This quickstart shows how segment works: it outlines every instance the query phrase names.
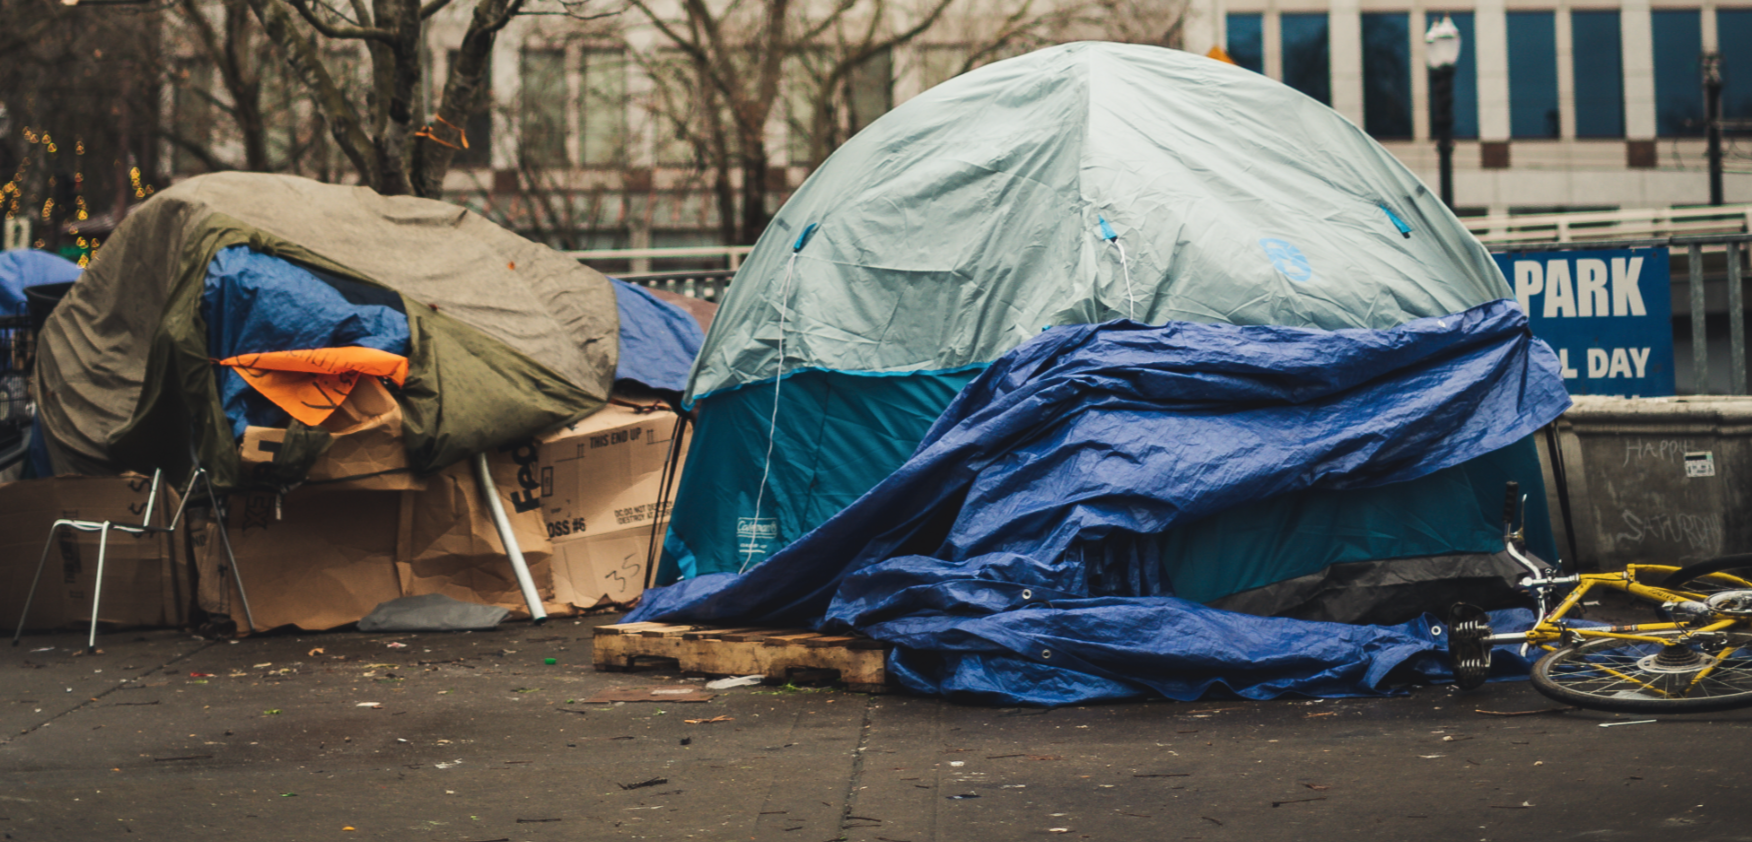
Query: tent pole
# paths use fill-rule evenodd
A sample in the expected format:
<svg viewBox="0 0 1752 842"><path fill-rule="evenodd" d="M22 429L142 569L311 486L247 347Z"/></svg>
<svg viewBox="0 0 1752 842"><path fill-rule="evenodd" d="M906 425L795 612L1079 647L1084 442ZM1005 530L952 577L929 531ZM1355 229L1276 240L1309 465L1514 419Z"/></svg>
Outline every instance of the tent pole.
<svg viewBox="0 0 1752 842"><path fill-rule="evenodd" d="M538 625L544 623L547 616L522 553L516 539L490 474L486 455L483 451L474 456L474 470L479 490L487 505L530 612L532 621Z"/></svg>

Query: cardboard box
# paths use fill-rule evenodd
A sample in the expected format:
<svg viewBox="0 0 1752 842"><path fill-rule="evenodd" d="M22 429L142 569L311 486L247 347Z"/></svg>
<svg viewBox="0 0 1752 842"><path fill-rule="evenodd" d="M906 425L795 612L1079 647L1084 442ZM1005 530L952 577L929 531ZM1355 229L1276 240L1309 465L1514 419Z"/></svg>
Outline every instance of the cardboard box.
<svg viewBox="0 0 1752 842"><path fill-rule="evenodd" d="M659 403L636 407L612 403L599 412L543 438L538 456L540 506L554 550L555 599L583 609L630 602L642 593L654 520L667 519L667 511L658 512L658 497L676 429L677 416ZM684 459L688 437L684 434L680 456ZM656 532L661 542L663 523ZM675 467L677 480L683 466Z"/></svg>
<svg viewBox="0 0 1752 842"><path fill-rule="evenodd" d="M652 528L648 525L554 542L553 549L555 599L583 610L604 606L628 604L642 594L645 582ZM658 526L659 543L667 522Z"/></svg>
<svg viewBox="0 0 1752 842"><path fill-rule="evenodd" d="M403 596L442 593L461 600L502 606L520 617L528 617L528 609L487 506L479 494L471 462L453 466L433 477L424 491L404 493L408 514L408 550L396 563ZM554 604L550 566L551 546L538 511L531 509L519 513L513 502L522 487L517 477L527 469L516 461L519 455L536 451L533 442L489 454L489 469L518 544L545 608L551 614L571 613L565 606Z"/></svg>
<svg viewBox="0 0 1752 842"><path fill-rule="evenodd" d="M142 523L151 480L129 474L122 477L65 477L25 480L0 485L0 559L0 623L14 629L49 537L50 526L58 519L104 520L133 525ZM190 599L188 570L181 562L181 543L176 535L163 534L136 536L112 531L107 548L98 619L121 625L175 626L184 623ZM25 627L46 630L89 621L100 535L62 529L55 537ZM173 517L180 495L166 483L161 485L152 523L164 525Z"/></svg>
<svg viewBox="0 0 1752 842"><path fill-rule="evenodd" d="M236 494L227 498L228 535L257 631L289 625L311 630L327 629L357 621L381 602L401 596L394 566L403 492L314 489L299 488L279 499L275 494ZM199 565L199 603L210 614L232 617L239 630L251 630L231 577L221 574L224 553L214 522L190 523Z"/></svg>
<svg viewBox="0 0 1752 842"><path fill-rule="evenodd" d="M422 489L393 491L307 485L281 496L269 493L232 495L227 508L229 533L258 631L287 625L318 631L356 622L382 602L403 596L442 592L463 601L498 605L526 617L528 611L494 526L476 487L471 461L458 464L424 481ZM544 605L550 613L568 613L570 608L550 601L553 588L548 562L551 551L538 510L516 513L508 498L519 489L515 447L489 454L489 467ZM223 553L212 525L205 526L199 539L200 604L207 611L230 616L242 630L249 627L235 588L217 574ZM533 442L521 449L534 452Z"/></svg>
<svg viewBox="0 0 1752 842"><path fill-rule="evenodd" d="M306 484L354 490L416 490L425 488L425 481L411 472L401 434L403 418L399 405L383 386L373 378L361 378L350 395L322 426L333 436L332 443L306 474ZM246 467L272 463L286 434L284 428L246 427L240 446L240 458Z"/></svg>

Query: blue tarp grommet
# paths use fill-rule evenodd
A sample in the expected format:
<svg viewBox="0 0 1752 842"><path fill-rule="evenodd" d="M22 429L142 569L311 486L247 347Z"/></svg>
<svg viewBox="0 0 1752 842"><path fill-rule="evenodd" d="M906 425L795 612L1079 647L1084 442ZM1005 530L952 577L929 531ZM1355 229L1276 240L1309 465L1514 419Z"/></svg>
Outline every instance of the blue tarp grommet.
<svg viewBox="0 0 1752 842"><path fill-rule="evenodd" d="M1032 590L1028 589L1024 589L1021 593L1021 597L1025 600L1029 600L1033 598Z"/></svg>
<svg viewBox="0 0 1752 842"><path fill-rule="evenodd" d="M1048 649L1042 649L1040 653L1040 657L1044 660L1049 660L1052 656L1052 650Z"/></svg>
<svg viewBox="0 0 1752 842"><path fill-rule="evenodd" d="M1439 637L1444 633L1443 628L1441 625L1432 624L1430 628L1430 633L1432 637Z"/></svg>

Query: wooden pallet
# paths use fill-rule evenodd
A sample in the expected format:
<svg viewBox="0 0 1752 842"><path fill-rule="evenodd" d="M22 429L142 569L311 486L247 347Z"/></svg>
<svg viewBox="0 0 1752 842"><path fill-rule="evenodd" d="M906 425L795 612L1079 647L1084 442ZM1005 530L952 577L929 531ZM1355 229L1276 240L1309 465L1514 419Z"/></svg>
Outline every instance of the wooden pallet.
<svg viewBox="0 0 1752 842"><path fill-rule="evenodd" d="M762 675L781 682L796 670L835 670L850 689L862 692L884 692L887 686L885 660L889 645L865 638L829 635L799 629L721 628L648 622L599 626L594 629L594 667L602 671L629 670L638 658L661 658L677 660L680 671L717 675Z"/></svg>

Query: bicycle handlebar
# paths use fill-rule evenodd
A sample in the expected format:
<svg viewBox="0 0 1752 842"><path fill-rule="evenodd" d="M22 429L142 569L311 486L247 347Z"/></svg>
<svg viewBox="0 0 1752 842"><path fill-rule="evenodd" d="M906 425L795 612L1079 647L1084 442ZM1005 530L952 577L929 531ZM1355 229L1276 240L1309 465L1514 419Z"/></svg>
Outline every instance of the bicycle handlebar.
<svg viewBox="0 0 1752 842"><path fill-rule="evenodd" d="M1503 513L1503 523L1505 535L1512 532L1516 507L1519 496L1519 483L1512 480L1507 482Z"/></svg>

